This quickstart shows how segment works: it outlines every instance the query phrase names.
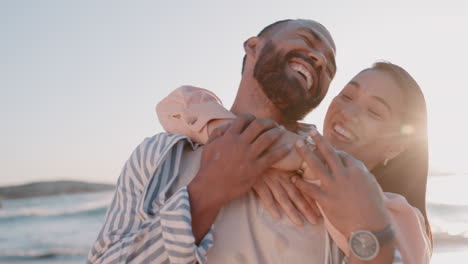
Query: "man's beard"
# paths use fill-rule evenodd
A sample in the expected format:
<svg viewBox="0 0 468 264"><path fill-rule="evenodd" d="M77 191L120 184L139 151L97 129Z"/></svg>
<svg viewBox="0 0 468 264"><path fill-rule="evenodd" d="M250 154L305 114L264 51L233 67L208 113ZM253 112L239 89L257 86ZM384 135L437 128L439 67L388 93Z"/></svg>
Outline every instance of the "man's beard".
<svg viewBox="0 0 468 264"><path fill-rule="evenodd" d="M313 94L308 93L302 86L300 80L292 76L288 76L286 69L289 60L293 58L299 58L314 66L314 61L310 58L298 52L290 52L285 55L281 54L280 52L272 41L268 41L262 50L258 60L254 67L254 77L259 83L264 93L269 99L281 112L286 120L296 121L302 119L312 110L319 105L322 100L320 78L320 72L317 72L317 80L313 80L316 88Z"/></svg>

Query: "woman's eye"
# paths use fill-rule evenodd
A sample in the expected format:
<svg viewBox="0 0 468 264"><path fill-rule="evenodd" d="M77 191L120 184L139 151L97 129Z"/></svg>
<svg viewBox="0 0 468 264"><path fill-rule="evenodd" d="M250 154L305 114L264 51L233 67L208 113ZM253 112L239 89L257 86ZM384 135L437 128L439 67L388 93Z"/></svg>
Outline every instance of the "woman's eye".
<svg viewBox="0 0 468 264"><path fill-rule="evenodd" d="M349 101L352 100L352 97L346 94L342 93L341 95L344 99Z"/></svg>
<svg viewBox="0 0 468 264"><path fill-rule="evenodd" d="M371 114L372 115L379 118L382 116L377 112L371 109L370 109L368 110Z"/></svg>

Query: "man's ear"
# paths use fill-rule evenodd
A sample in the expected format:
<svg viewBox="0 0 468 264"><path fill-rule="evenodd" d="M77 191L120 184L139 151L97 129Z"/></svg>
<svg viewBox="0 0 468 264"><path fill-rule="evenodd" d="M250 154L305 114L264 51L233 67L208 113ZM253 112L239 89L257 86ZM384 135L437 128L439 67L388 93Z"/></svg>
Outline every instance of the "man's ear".
<svg viewBox="0 0 468 264"><path fill-rule="evenodd" d="M251 37L245 41L244 44L244 49L247 56L254 57L256 56L259 42L259 38L257 37Z"/></svg>

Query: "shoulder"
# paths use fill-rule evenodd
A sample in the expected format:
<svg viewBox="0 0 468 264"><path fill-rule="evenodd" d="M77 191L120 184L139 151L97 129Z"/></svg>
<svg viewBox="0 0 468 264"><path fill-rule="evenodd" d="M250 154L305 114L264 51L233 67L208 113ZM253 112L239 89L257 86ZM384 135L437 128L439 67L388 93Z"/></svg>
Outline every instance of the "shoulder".
<svg viewBox="0 0 468 264"><path fill-rule="evenodd" d="M185 143L186 136L167 133L159 133L153 136L145 138L134 150L129 159L127 160L123 174L125 179L134 183L142 191L145 185L153 176L156 170L175 146L181 146L176 149L182 150Z"/></svg>
<svg viewBox="0 0 468 264"><path fill-rule="evenodd" d="M140 143L140 146L149 146L151 145L154 149L154 147L171 146L180 141L187 138L186 136L182 135L169 133L165 132L162 132L146 138Z"/></svg>

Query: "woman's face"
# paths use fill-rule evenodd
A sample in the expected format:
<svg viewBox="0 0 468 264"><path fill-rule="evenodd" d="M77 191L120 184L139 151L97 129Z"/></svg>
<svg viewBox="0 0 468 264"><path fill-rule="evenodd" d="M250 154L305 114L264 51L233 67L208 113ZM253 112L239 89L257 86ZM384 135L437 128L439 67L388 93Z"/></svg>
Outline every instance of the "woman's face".
<svg viewBox="0 0 468 264"><path fill-rule="evenodd" d="M342 150L352 155L365 163L369 170L373 169L376 165L382 162L387 158L393 158L395 154L401 150L402 145L400 133L401 119L403 104L403 94L395 81L387 73L372 69L362 72L355 76L333 100L329 107L325 118L323 134L335 148Z"/></svg>

